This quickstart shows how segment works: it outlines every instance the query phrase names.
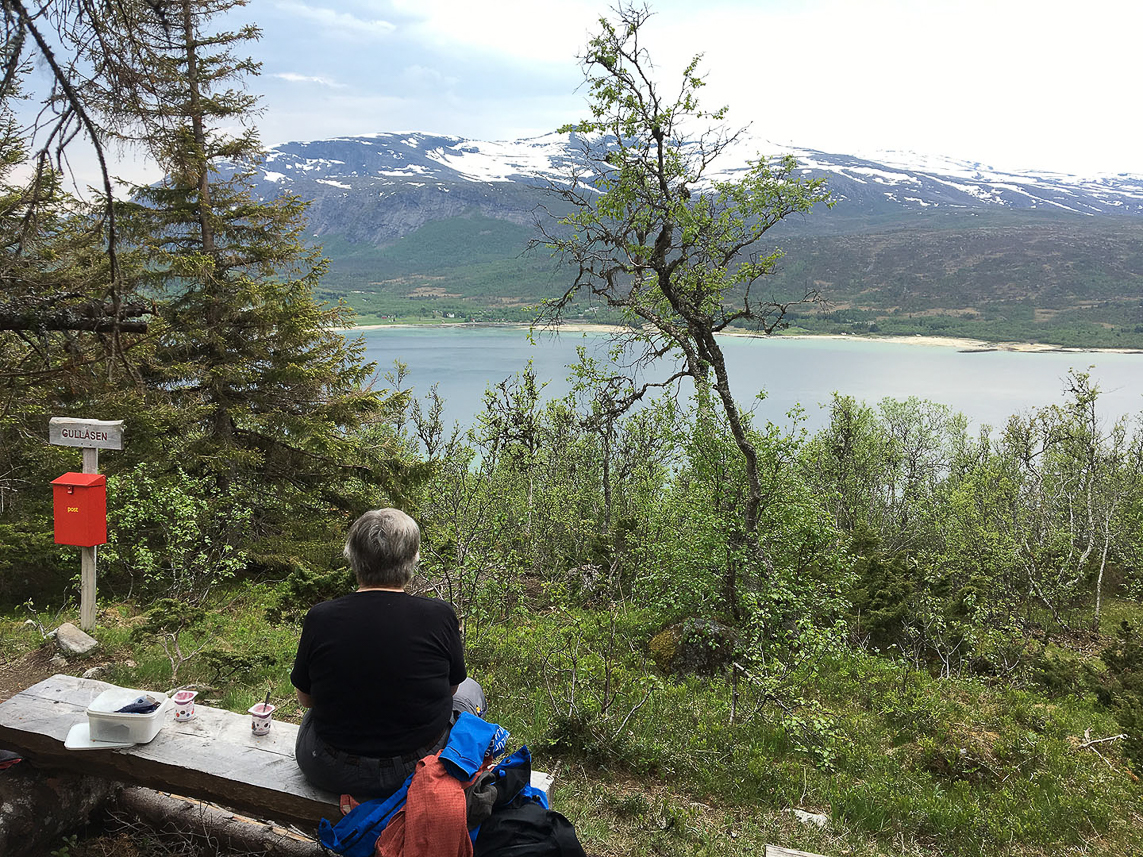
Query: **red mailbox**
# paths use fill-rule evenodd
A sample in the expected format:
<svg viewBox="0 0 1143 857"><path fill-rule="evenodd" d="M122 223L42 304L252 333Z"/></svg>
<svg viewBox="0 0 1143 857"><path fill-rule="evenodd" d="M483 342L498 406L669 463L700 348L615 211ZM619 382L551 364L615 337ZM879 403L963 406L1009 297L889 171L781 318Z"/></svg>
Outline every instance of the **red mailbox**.
<svg viewBox="0 0 1143 857"><path fill-rule="evenodd" d="M69 472L52 481L54 507L55 543L89 547L107 543L106 498L106 476L99 474Z"/></svg>

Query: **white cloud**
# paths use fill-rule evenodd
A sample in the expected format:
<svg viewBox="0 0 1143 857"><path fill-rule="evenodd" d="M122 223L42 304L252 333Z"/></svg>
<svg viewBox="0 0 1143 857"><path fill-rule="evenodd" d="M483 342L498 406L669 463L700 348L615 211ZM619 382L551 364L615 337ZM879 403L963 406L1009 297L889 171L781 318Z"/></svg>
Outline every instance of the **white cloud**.
<svg viewBox="0 0 1143 857"><path fill-rule="evenodd" d="M1063 0L729 0L652 0L653 16L640 39L656 61L655 77L671 91L689 57L702 52L708 85L699 95L705 108L729 105L731 125L749 125L756 137L836 152L898 149L977 160L1000 167L1143 172L1143 113L1134 109L1138 33L1143 32L1143 4L1136 0L1096 0L1081 7ZM376 97L376 113L329 99L341 90L297 86L270 108L302 116L306 97L314 114L351 111L320 123L348 128L434 131L488 139L537 134L586 115L577 59L609 3L581 0L275 0L274 60L266 64L348 81L359 95ZM385 50L345 50L346 39L385 41ZM318 126L305 124L287 132L290 139L318 136ZM287 126L267 113L259 123ZM321 67L300 65L310 55Z"/></svg>
<svg viewBox="0 0 1143 857"><path fill-rule="evenodd" d="M558 2L541 2L537 0L499 0L495 3L484 4L465 0L393 0L392 6L395 11L414 22L409 29L416 37L439 47L460 46L468 51L494 53L500 56L547 64L573 62L600 16L600 4L583 0L562 0Z"/></svg>
<svg viewBox="0 0 1143 857"><path fill-rule="evenodd" d="M279 2L276 7L294 17L310 21L326 31L344 38L359 40L370 40L389 37L396 29L396 25L386 20L361 18L353 14L323 7L313 6L300 2Z"/></svg>
<svg viewBox="0 0 1143 857"><path fill-rule="evenodd" d="M419 65L412 65L403 69L401 73L402 80L407 84L418 87L439 89L453 87L459 82L459 78L446 75L436 69Z"/></svg>
<svg viewBox="0 0 1143 857"><path fill-rule="evenodd" d="M290 72L270 74L270 76L292 83L300 83L313 84L330 88L339 89L347 88L346 84L339 83L327 77L306 75Z"/></svg>

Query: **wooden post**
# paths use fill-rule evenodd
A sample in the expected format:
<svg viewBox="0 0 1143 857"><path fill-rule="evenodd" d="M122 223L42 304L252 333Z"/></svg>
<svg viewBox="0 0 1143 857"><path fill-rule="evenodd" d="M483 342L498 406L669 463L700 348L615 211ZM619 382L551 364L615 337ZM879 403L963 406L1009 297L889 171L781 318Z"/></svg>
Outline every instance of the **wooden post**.
<svg viewBox="0 0 1143 857"><path fill-rule="evenodd" d="M97 546L81 547L80 629L90 631L95 627L96 615L96 578ZM98 473L99 448L83 447L83 473Z"/></svg>
<svg viewBox="0 0 1143 857"><path fill-rule="evenodd" d="M89 631L94 628L96 616L96 546L81 547L81 581L80 604L80 626L82 630Z"/></svg>

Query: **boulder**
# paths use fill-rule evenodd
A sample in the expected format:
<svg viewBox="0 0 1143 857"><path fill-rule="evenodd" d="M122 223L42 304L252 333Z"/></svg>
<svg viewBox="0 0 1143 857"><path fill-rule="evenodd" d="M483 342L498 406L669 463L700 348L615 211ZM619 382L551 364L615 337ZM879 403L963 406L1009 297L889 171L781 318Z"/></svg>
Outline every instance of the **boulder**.
<svg viewBox="0 0 1143 857"><path fill-rule="evenodd" d="M56 630L55 637L57 645L65 656L81 656L89 653L100 645L97 641L71 623L65 623Z"/></svg>
<svg viewBox="0 0 1143 857"><path fill-rule="evenodd" d="M0 778L0 853L8 857L46 855L51 844L61 836L81 830L95 810L108 801L117 788L116 784L101 778L40 771L25 761L5 771Z"/></svg>
<svg viewBox="0 0 1143 857"><path fill-rule="evenodd" d="M651 657L659 668L668 673L710 675L719 672L732 662L738 643L738 632L732 627L713 619L700 619L694 618L668 627L652 638L649 645Z"/></svg>

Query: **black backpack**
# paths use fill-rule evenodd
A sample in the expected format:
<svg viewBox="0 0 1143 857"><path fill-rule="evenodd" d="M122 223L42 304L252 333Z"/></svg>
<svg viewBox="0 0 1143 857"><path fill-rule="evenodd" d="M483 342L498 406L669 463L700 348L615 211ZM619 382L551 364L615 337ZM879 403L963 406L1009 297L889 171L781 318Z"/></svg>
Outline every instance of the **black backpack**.
<svg viewBox="0 0 1143 857"><path fill-rule="evenodd" d="M572 824L560 813L543 807L535 800L521 797L507 806L495 809L490 817L482 823L474 847L474 857L585 857L585 853L578 840Z"/></svg>
<svg viewBox="0 0 1143 857"><path fill-rule="evenodd" d="M492 779L496 794L491 813L481 824L474 843L474 857L586 857L571 823L563 815L547 808L546 795L530 786L531 758L527 748L523 747L493 770Z"/></svg>

